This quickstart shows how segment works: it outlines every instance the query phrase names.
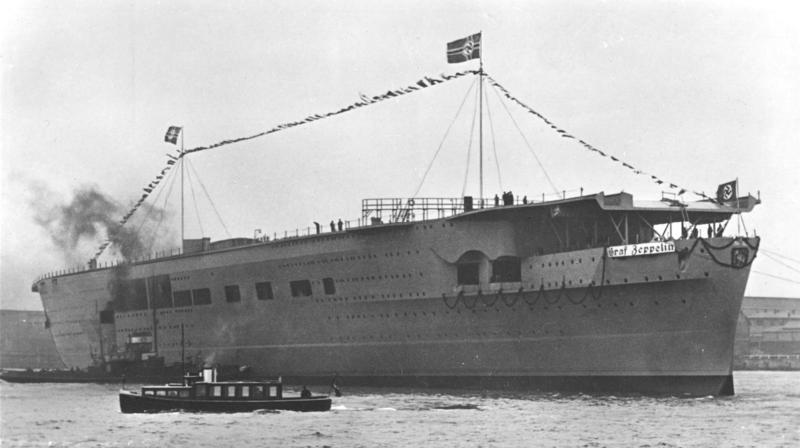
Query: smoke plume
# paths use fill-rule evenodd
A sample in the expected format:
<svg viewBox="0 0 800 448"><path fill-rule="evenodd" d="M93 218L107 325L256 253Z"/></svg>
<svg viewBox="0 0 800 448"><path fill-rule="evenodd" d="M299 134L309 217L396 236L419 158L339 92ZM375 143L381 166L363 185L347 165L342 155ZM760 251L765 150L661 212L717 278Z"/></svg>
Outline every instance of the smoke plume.
<svg viewBox="0 0 800 448"><path fill-rule="evenodd" d="M91 258L99 245L108 240L112 241L110 252L129 260L145 255L158 237L155 233L158 224L165 216L164 210L154 207L152 211L140 210L141 217L123 227L117 222L129 209L108 197L92 185L80 187L73 192L72 198L65 203L58 203L53 192L40 184L32 188L34 195L32 205L35 212L34 220L47 231L52 241L63 253L68 262L84 262Z"/></svg>

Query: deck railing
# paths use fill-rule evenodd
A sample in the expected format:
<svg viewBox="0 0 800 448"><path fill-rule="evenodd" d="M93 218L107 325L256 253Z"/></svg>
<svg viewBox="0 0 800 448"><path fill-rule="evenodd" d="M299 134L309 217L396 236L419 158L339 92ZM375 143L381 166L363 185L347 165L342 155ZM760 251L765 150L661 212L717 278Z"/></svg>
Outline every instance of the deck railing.
<svg viewBox="0 0 800 448"><path fill-rule="evenodd" d="M334 234L352 229L377 225L410 222L420 222L445 218L465 212L465 202L469 211L507 206L546 202L583 196L583 188L572 190L564 190L559 193L543 194L539 196L513 195L505 201L500 193L495 197L481 199L472 197L446 198L372 198L362 200L362 210L361 217L356 219L341 221L341 228L338 220L330 224L320 223L313 226L269 234L257 231L252 239L242 238L243 242L226 247L261 244L325 234ZM183 255L184 251L180 247L154 252L127 260L119 259L102 262L89 263L47 273L38 277L34 283L48 278L123 265L127 265Z"/></svg>

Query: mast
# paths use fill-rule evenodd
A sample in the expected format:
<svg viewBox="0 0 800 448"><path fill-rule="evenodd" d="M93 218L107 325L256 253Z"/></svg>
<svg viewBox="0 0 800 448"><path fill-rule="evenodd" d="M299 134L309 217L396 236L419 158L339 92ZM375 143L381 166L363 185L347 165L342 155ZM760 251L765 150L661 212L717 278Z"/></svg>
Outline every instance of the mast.
<svg viewBox="0 0 800 448"><path fill-rule="evenodd" d="M738 196L739 198L739 189L738 176L735 181L735 185L734 192L735 192L734 199L736 200L737 212L737 236L741 235L741 228L742 219L739 201Z"/></svg>
<svg viewBox="0 0 800 448"><path fill-rule="evenodd" d="M483 136L482 119L483 115L482 110L483 97L482 90L484 73L483 70L482 57L483 51L482 32L479 32L481 42L480 43L479 59L480 63L479 72L479 147L479 191L481 206L482 209L484 206L483 177Z"/></svg>
<svg viewBox="0 0 800 448"><path fill-rule="evenodd" d="M157 356L158 352L157 328L158 320L157 322L156 304L154 295L151 290L153 285L151 285L151 279L153 282L156 278L152 276L145 278L145 289L147 300L152 310L153 332L152 330L153 342L153 351Z"/></svg>
<svg viewBox="0 0 800 448"><path fill-rule="evenodd" d="M181 326L181 365L182 373L185 373L185 348L184 329L184 325L182 321Z"/></svg>
<svg viewBox="0 0 800 448"><path fill-rule="evenodd" d="M103 371L105 372L105 359L103 338L102 327L102 321L99 317L98 302L99 301L95 300L95 316L98 316L98 320L101 322L98 325L99 348L100 352L100 360Z"/></svg>
<svg viewBox="0 0 800 448"><path fill-rule="evenodd" d="M180 162L181 168L181 248L183 248L185 238L184 231L184 154L184 134L183 127L181 127L180 137L181 139L181 164Z"/></svg>

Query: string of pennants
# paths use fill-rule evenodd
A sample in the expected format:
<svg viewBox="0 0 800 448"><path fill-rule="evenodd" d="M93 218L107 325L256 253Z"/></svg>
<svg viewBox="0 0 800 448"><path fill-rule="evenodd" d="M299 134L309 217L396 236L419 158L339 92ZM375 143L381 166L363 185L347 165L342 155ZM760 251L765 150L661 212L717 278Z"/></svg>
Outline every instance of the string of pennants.
<svg viewBox="0 0 800 448"><path fill-rule="evenodd" d="M438 78L426 76L416 82L405 87L387 91L386 93L372 96L361 94L360 100L338 110L319 114L310 115L300 120L284 123L262 132L253 135L232 139L224 140L210 145L196 147L182 151L176 150L177 156L167 153L166 165L155 178L152 182L143 188L143 194L119 222L119 226L124 226L159 184L166 176L169 170L185 156L192 153L250 140L270 134L341 114L390 99L408 94L471 74L480 75L480 70L466 70L449 75L441 74ZM639 169L607 152L603 151L581 139L577 138L544 116L512 95L509 91L493 78L483 72L490 84L497 89L507 98L541 120L564 138L575 140L586 149L620 164L635 174L647 176L658 185L667 185L672 189L679 189L678 195L682 195L689 190L674 183L665 181L657 176ZM93 259L98 258L113 241L109 239L100 246ZM691 191L696 195L715 203L720 203L713 197L709 196L702 192Z"/></svg>
<svg viewBox="0 0 800 448"><path fill-rule="evenodd" d="M659 185L667 185L672 189L679 189L678 196L683 194L689 190L674 183L665 181L657 176L641 170L605 151L603 151L581 139L577 138L570 133L555 124L547 118L512 95L500 84L490 76L486 76L492 86L496 88L507 98L540 119L564 138L575 140L586 149L599 155L610 159L615 162L632 171L634 174L647 176L654 182ZM716 203L720 203L713 197L709 196L702 192L691 191L696 195Z"/></svg>
<svg viewBox="0 0 800 448"><path fill-rule="evenodd" d="M183 151L176 150L177 156L167 153L166 165L155 178L152 182L143 188L143 194L119 222L119 226L124 226L149 196L166 176L169 170L185 156L189 154L258 138L266 135L351 111L370 105L450 81L468 75L481 73L476 70L467 70L448 75L443 73L438 77L425 76L414 83L402 88L390 90L382 94L371 96L360 94L360 100L338 110L324 113L309 115L303 119L278 125L268 130L249 136L225 140L210 145L191 148ZM108 239L98 249L93 259L97 259L114 240ZM168 132L173 132L173 126ZM181 128L176 128L178 133ZM169 141L175 143L174 139Z"/></svg>

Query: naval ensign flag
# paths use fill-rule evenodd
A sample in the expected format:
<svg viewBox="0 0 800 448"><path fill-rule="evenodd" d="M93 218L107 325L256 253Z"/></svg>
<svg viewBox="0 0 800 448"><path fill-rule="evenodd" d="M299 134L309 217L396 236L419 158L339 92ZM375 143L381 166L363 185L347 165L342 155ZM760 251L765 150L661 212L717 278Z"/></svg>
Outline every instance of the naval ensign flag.
<svg viewBox="0 0 800 448"><path fill-rule="evenodd" d="M183 128L176 126L170 126L167 131L165 137L165 141L173 144L177 144L178 138Z"/></svg>
<svg viewBox="0 0 800 448"><path fill-rule="evenodd" d="M717 201L721 202L721 203L733 201L737 199L737 186L738 180L735 180L719 185L717 191Z"/></svg>
<svg viewBox="0 0 800 448"><path fill-rule="evenodd" d="M473 59L481 58L481 32L452 42L447 44L447 59L448 63L458 63Z"/></svg>

